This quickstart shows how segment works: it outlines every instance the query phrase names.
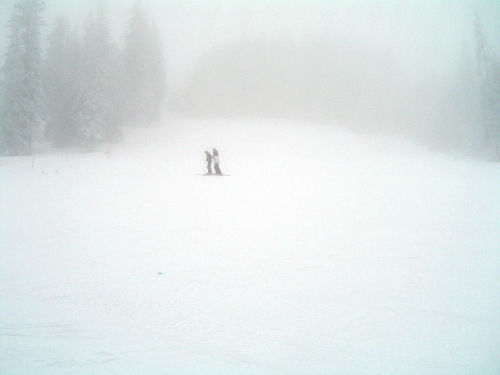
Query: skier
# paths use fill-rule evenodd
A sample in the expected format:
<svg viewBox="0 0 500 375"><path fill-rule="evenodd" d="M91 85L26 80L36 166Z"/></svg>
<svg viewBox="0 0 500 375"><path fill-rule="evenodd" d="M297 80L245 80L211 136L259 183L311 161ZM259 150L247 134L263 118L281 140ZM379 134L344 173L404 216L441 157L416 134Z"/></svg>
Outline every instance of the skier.
<svg viewBox="0 0 500 375"><path fill-rule="evenodd" d="M212 155L207 151L205 151L206 155L207 167L208 171L207 174L212 174L211 163L212 165Z"/></svg>
<svg viewBox="0 0 500 375"><path fill-rule="evenodd" d="M214 166L216 174L221 175L222 175L222 173L219 166L219 155L218 151L214 148L213 150Z"/></svg>

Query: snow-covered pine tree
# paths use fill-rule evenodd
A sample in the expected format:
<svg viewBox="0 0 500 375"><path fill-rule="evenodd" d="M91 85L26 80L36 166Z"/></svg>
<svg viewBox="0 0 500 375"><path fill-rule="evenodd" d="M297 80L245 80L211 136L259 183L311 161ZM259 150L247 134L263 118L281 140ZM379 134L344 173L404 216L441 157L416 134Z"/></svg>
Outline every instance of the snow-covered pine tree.
<svg viewBox="0 0 500 375"><path fill-rule="evenodd" d="M81 48L76 27L72 27L68 19L64 18L56 18L55 26L48 38L48 47L43 70L43 83L47 112L47 125L45 131L46 139L56 147L65 147L72 146L76 140L78 128L76 120L75 103L80 90Z"/></svg>
<svg viewBox="0 0 500 375"><path fill-rule="evenodd" d="M42 63L41 48L41 35L42 17L44 9L44 3L39 0L18 0L14 7L14 11L10 19L9 27L10 31L10 42L5 59L3 70L3 92L1 106L2 118L0 122L0 153L12 155L30 154L32 143L43 124L44 112L41 85L41 67Z"/></svg>
<svg viewBox="0 0 500 375"><path fill-rule="evenodd" d="M79 141L89 148L102 141L117 140L121 131L120 117L118 111L119 93L121 74L119 49L111 43L110 32L106 11L102 2L100 0L96 18L91 12L86 19L82 49L82 69L80 94L77 102L78 114L77 118L79 131Z"/></svg>
<svg viewBox="0 0 500 375"><path fill-rule="evenodd" d="M484 26L478 14L476 12L475 18L476 58L480 95L485 141L487 147L493 145L496 151L496 157L500 159L500 81L499 64L493 57L484 32Z"/></svg>
<svg viewBox="0 0 500 375"><path fill-rule="evenodd" d="M500 62L496 58L492 63L491 86L491 94L492 98L491 109L491 116L490 120L491 124L492 139L495 145L496 157L497 161L500 161Z"/></svg>
<svg viewBox="0 0 500 375"><path fill-rule="evenodd" d="M104 137L105 119L109 105L103 93L104 79L101 72L101 66L100 57L102 57L98 42L96 21L92 13L89 13L84 24L84 34L82 48L82 70L80 90L76 105L79 143L90 149Z"/></svg>
<svg viewBox="0 0 500 375"><path fill-rule="evenodd" d="M164 57L162 45L157 31L148 20L139 4L135 3L131 9L125 39L124 56L126 96L124 103L128 124L147 124L159 118L162 104L166 94L166 81Z"/></svg>
<svg viewBox="0 0 500 375"><path fill-rule="evenodd" d="M99 0L98 5L96 21L96 25L98 49L101 51L101 57L97 63L102 79L102 83L103 96L106 98L107 108L105 119L104 136L104 141L117 141L121 139L121 131L122 117L120 112L121 94L123 86L123 71L122 52L115 43L112 42L107 9L104 5L103 0Z"/></svg>
<svg viewBox="0 0 500 375"><path fill-rule="evenodd" d="M150 84L152 95L152 101L150 104L149 119L152 121L158 120L161 115L163 105L167 95L167 79L166 72L165 53L161 36L155 24L151 25L152 33L151 37L150 60Z"/></svg>

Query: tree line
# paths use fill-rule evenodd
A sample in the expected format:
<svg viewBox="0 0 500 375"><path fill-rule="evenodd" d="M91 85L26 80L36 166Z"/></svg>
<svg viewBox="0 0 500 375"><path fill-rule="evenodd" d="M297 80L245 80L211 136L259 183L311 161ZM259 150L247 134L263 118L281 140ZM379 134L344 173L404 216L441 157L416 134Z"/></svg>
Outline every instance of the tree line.
<svg viewBox="0 0 500 375"><path fill-rule="evenodd" d="M474 25L475 27L476 51L477 74L479 86L481 123L483 130L485 145L494 147L496 157L500 162L500 60L492 52L485 34L484 26L478 14L476 12Z"/></svg>
<svg viewBox="0 0 500 375"><path fill-rule="evenodd" d="M83 33L65 17L58 17L46 37L42 34L44 3L39 0L17 0L8 26L10 41L1 73L0 94L0 155L23 155L32 153L32 144L35 140L44 139L59 148L79 146L91 149L100 142L120 141L122 125L145 125L159 118L162 104L166 95L166 76L162 45L157 31L137 2L129 11L123 48L112 42L107 10L101 0L95 10L90 11L83 26Z"/></svg>
<svg viewBox="0 0 500 375"><path fill-rule="evenodd" d="M323 34L294 38L289 35L259 39L244 37L229 45L207 52L185 77L183 84L169 96L170 113L194 117L260 117L312 121L345 125L357 130L408 135L436 150L464 152L490 156L495 154L500 161L500 64L489 45L480 17L476 15L469 24L470 35L475 37L475 47L463 45L462 53L457 53L456 59L448 62L446 74L422 71L412 75L392 54L390 50L361 43L354 38L344 38Z"/></svg>
<svg viewBox="0 0 500 375"><path fill-rule="evenodd" d="M474 23L476 73L466 54L455 77L449 80L425 79L417 84L410 83L404 72L387 56L351 42L333 41L325 36L297 42L293 40L247 40L216 50L202 57L169 100L171 113L186 116L250 116L287 118L353 124L360 127L377 127L373 130L410 132L439 147L446 144L483 154L494 153L500 161L500 61L489 45L481 18L476 13ZM122 125L143 125L159 119L162 104L166 96L166 78L164 56L158 32L137 2L130 10L122 48L112 42L107 13L102 1L89 13L81 31L65 17L58 18L45 37L42 33L44 5L41 0L17 0L9 25L9 45L0 77L0 155L21 155L31 153L33 140L44 139L59 148L79 146L91 149L100 142L120 141Z"/></svg>

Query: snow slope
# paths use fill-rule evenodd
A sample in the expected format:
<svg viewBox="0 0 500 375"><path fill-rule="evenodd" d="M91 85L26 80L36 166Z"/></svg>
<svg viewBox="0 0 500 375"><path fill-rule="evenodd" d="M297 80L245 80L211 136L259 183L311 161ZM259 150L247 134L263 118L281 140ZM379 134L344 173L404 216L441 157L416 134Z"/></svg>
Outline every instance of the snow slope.
<svg viewBox="0 0 500 375"><path fill-rule="evenodd" d="M31 158L1 158L0 168L0 374L483 374L500 374L500 165L432 153L405 141L350 133L342 129L320 125L250 120L216 121L174 121L146 129L127 129L123 144L89 154L49 152L36 155L33 169ZM232 175L226 178L197 176L204 171L204 151L219 148L222 172Z"/></svg>

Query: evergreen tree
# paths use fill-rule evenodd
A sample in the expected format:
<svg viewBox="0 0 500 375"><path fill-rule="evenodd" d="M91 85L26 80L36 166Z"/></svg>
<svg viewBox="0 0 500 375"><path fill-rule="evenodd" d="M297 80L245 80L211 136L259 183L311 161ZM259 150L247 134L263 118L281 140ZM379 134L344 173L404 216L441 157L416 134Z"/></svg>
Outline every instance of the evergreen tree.
<svg viewBox="0 0 500 375"><path fill-rule="evenodd" d="M124 101L127 121L132 124L149 123L158 119L161 113L161 106L166 94L166 87L165 66L161 42L157 31L148 21L139 4L135 3L131 10L125 41L124 56L126 97Z"/></svg>
<svg viewBox="0 0 500 375"><path fill-rule="evenodd" d="M491 116L490 114L491 133L492 139L495 145L496 155L497 160L500 161L500 64L498 60L493 60L492 64L491 83Z"/></svg>
<svg viewBox="0 0 500 375"><path fill-rule="evenodd" d="M121 73L120 64L120 53L117 47L111 43L110 33L106 11L100 0L96 18L90 12L85 24L82 51L82 75L80 93L77 103L78 113L77 119L79 130L79 138L81 142L90 148L100 141L116 140L121 132L118 108L119 103L118 94L120 86Z"/></svg>
<svg viewBox="0 0 500 375"><path fill-rule="evenodd" d="M44 66L43 83L47 112L47 125L45 131L46 138L56 147L65 147L72 146L76 140L78 129L76 119L75 103L80 90L81 48L76 28L72 28L67 18L57 18L54 28L48 39L49 44Z"/></svg>
<svg viewBox="0 0 500 375"><path fill-rule="evenodd" d="M485 141L488 145L494 145L496 152L497 158L500 158L500 81L499 65L492 55L485 34L483 25L477 12L475 18L476 59L481 103L481 110L483 122Z"/></svg>
<svg viewBox="0 0 500 375"><path fill-rule="evenodd" d="M84 37L82 47L82 71L80 91L77 102L77 110L78 138L80 142L90 148L104 137L105 118L108 105L103 94L103 79L101 71L99 50L97 44L97 31L96 20L91 12L87 17L84 27Z"/></svg>
<svg viewBox="0 0 500 375"><path fill-rule="evenodd" d="M17 0L9 23L10 33L10 42L6 56L3 71L4 76L2 101L1 106L2 118L0 122L0 152L12 155L30 154L32 143L43 123L43 112L41 82L41 67L42 63L40 34L42 23L42 15L44 8L44 3L38 0Z"/></svg>
<svg viewBox="0 0 500 375"><path fill-rule="evenodd" d="M158 30L155 25L152 25L151 45L150 52L150 83L152 98L149 109L149 120L153 121L159 119L161 115L162 107L165 101L167 94L167 80L166 71L165 54L161 37Z"/></svg>

